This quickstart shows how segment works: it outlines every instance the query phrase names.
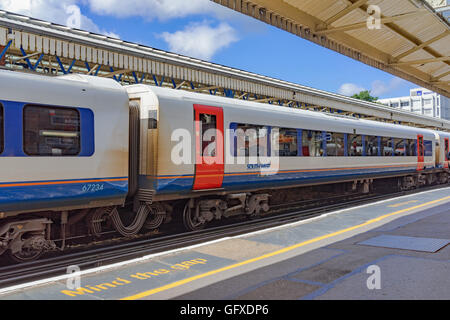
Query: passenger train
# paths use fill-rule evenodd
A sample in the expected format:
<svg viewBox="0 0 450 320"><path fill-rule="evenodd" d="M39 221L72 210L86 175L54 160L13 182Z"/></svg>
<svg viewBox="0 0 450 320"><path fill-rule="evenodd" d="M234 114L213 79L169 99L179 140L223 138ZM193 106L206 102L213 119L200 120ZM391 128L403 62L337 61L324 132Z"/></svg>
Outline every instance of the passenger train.
<svg viewBox="0 0 450 320"><path fill-rule="evenodd" d="M81 235L100 237L105 230L113 230L126 237L154 229L174 218L180 218L188 230L200 229L211 221L238 215L256 216L269 212L271 206L301 196L308 197L308 187L347 188L368 193L375 183L391 184L401 189L408 189L423 185L449 182L449 133L333 115L140 84L122 86L112 79L74 74L56 77L0 70L0 252L19 262L35 259L47 250L64 249L68 241Z"/></svg>

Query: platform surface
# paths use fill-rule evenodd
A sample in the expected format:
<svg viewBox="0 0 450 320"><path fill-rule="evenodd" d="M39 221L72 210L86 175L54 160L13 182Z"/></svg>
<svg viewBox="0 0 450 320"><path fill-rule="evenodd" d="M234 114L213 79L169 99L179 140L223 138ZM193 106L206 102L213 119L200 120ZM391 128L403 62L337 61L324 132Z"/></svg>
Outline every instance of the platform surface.
<svg viewBox="0 0 450 320"><path fill-rule="evenodd" d="M325 214L316 218L246 235L224 239L164 254L150 256L94 271L83 270L78 289L73 287L74 280L68 276L51 279L45 282L0 290L0 299L182 299L250 299L255 300L290 299L450 299L450 194L448 187Z"/></svg>

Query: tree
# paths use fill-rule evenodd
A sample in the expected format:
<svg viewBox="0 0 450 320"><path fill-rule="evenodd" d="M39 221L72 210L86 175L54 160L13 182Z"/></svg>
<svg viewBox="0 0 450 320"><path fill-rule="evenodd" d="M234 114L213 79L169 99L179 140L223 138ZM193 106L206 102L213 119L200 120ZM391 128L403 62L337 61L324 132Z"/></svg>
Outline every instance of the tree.
<svg viewBox="0 0 450 320"><path fill-rule="evenodd" d="M370 91L366 90L364 90L357 94L355 94L351 97L354 98L371 102L376 102L378 99L378 97L374 97L370 95Z"/></svg>

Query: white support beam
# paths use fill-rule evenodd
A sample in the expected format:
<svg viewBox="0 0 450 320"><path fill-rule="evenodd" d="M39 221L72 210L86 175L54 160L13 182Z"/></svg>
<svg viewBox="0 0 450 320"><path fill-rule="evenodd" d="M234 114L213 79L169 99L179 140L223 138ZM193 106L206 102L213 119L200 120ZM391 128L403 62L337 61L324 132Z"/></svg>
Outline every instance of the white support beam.
<svg viewBox="0 0 450 320"><path fill-rule="evenodd" d="M320 34L326 34L338 32L343 32L357 29L366 28L367 26L367 21L363 21L365 22L361 22L337 27L324 29L322 30L320 29L315 31L315 33ZM398 20L412 18L423 14L424 10L420 10L412 12L398 15L389 17L384 17L380 19L380 23L382 24L391 23Z"/></svg>

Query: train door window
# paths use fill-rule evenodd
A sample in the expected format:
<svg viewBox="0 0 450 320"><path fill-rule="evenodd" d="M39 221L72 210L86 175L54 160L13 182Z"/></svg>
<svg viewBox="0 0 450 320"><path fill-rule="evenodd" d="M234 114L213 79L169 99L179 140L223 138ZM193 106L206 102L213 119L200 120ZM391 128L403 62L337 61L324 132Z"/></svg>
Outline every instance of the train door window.
<svg viewBox="0 0 450 320"><path fill-rule="evenodd" d="M376 136L366 136L366 156L379 156L379 150L378 137Z"/></svg>
<svg viewBox="0 0 450 320"><path fill-rule="evenodd" d="M78 110L72 108L50 107L37 106L33 105L24 106L23 116L24 146L24 151L27 155L36 156L74 156L79 154L81 150L80 141L80 115Z"/></svg>
<svg viewBox="0 0 450 320"><path fill-rule="evenodd" d="M4 113L2 104L0 104L0 154L3 153L4 147Z"/></svg>
<svg viewBox="0 0 450 320"><path fill-rule="evenodd" d="M393 150L392 138L388 137L382 137L381 142L382 152L382 156L392 156L394 148Z"/></svg>
<svg viewBox="0 0 450 320"><path fill-rule="evenodd" d="M264 126L259 126L248 124L237 124L235 133L236 137L236 150L235 154L238 156L244 157L268 156L268 128Z"/></svg>
<svg viewBox="0 0 450 320"><path fill-rule="evenodd" d="M322 131L304 130L303 131L302 143L303 149L303 156L320 157L325 155L324 145L323 140L323 136L324 136Z"/></svg>
<svg viewBox="0 0 450 320"><path fill-rule="evenodd" d="M444 142L444 148L445 158L447 161L450 160L450 151L449 140L447 137Z"/></svg>
<svg viewBox="0 0 450 320"><path fill-rule="evenodd" d="M335 133L327 132L326 135L326 142L327 150L326 155L329 156L344 156L344 145L345 141L343 133Z"/></svg>
<svg viewBox="0 0 450 320"><path fill-rule="evenodd" d="M406 152L405 147L405 143L404 139L394 138L394 148L395 156L404 156Z"/></svg>
<svg viewBox="0 0 450 320"><path fill-rule="evenodd" d="M348 156L363 156L363 140L361 135L349 134L348 137Z"/></svg>
<svg viewBox="0 0 450 320"><path fill-rule="evenodd" d="M280 157L289 157L296 156L298 155L298 151L297 130L295 129L290 129L283 128L279 129L279 150L278 152Z"/></svg>
<svg viewBox="0 0 450 320"><path fill-rule="evenodd" d="M433 141L425 140L424 142L425 152L424 156L426 157L430 157L433 156Z"/></svg>
<svg viewBox="0 0 450 320"><path fill-rule="evenodd" d="M419 136L418 139L418 155L419 157L423 157L424 155L424 141L422 136Z"/></svg>
<svg viewBox="0 0 450 320"><path fill-rule="evenodd" d="M201 143L201 156L212 157L216 157L216 150L217 128L217 120L216 115L207 114L199 113L199 119L201 123L200 129L201 129L200 135Z"/></svg>

